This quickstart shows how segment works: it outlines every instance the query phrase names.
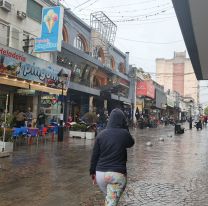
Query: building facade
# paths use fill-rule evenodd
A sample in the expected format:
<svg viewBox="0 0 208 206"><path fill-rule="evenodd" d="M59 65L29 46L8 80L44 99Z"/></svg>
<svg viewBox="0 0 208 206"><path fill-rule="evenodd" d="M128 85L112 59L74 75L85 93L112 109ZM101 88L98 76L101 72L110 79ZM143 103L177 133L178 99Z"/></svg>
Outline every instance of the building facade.
<svg viewBox="0 0 208 206"><path fill-rule="evenodd" d="M41 29L41 15L43 7L57 6L58 2L46 0L45 1L35 0L28 0L20 5L18 0L11 1L7 0L11 8L7 10L0 8L0 26L2 31L0 40L1 50L1 69L0 76L1 80L0 85L1 90L0 97L0 109L5 109L6 94L9 94L9 112L12 113L16 110L26 110L28 106L33 109L34 119L42 108L49 118L53 116L59 117L60 112L60 97L61 91L58 73L63 69L71 74L70 79L69 89L64 91L65 98L61 98L64 102L65 112L65 120L70 114L74 119L77 114L81 116L88 111L96 111L98 113L102 110L107 110L109 113L114 107L118 106L131 109L132 98L130 92L130 81L128 76L129 64L129 54L121 51L113 45L113 42L103 36L101 31L86 24L68 9L64 8L64 14L62 35L63 37L61 52L41 53L34 53L34 38L40 37ZM17 71L10 72L12 66L20 67L21 74L23 74L24 64L30 65L31 71L37 72L25 72L27 75L19 75ZM41 80L37 79L37 74L40 75L45 72L47 78ZM111 29L116 26L109 20L110 28L104 29ZM55 74L49 75L51 68ZM18 55L18 60L11 55ZM6 62L12 62L7 65Z"/></svg>
<svg viewBox="0 0 208 206"><path fill-rule="evenodd" d="M175 52L174 55L173 59L156 59L156 71L157 75L156 80L159 84L164 86L165 91L169 90L178 92L181 96L186 97L192 97L197 105L199 102L199 84L194 73L193 68L191 62L189 58L186 58L186 52Z"/></svg>

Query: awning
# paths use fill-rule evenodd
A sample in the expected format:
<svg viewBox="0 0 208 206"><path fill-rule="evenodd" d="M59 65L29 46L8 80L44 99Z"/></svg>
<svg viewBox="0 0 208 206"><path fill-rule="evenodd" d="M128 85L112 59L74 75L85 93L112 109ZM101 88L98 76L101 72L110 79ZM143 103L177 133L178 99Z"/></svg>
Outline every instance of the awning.
<svg viewBox="0 0 208 206"><path fill-rule="evenodd" d="M52 94L60 95L62 94L62 90L61 89L57 89L49 87L39 84L32 83L27 81L24 81L12 78L4 77L0 77L0 84L8 85L11 86L20 88L29 89L33 90L40 91ZM66 97L67 94L66 89L65 91L64 89L63 93Z"/></svg>
<svg viewBox="0 0 208 206"><path fill-rule="evenodd" d="M208 46L207 42L208 30L207 24L208 14L207 10L208 6L208 0L172 0L175 10L181 29L187 49L197 78L199 80L208 80L208 60L207 56L208 52Z"/></svg>

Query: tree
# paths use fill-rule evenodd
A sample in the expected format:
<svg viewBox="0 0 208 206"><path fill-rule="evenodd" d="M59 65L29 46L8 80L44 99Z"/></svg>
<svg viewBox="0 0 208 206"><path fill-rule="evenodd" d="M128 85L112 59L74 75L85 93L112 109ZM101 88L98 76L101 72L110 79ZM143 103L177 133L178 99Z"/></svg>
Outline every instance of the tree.
<svg viewBox="0 0 208 206"><path fill-rule="evenodd" d="M206 115L208 115L208 105L206 108L205 106L204 113Z"/></svg>

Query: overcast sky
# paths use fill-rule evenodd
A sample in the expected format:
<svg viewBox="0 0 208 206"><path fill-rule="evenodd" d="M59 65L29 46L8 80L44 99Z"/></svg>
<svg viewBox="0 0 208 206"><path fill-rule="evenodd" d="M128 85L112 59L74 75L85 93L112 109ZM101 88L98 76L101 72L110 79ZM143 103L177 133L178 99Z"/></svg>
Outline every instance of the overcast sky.
<svg viewBox="0 0 208 206"><path fill-rule="evenodd" d="M130 63L138 67L142 67L147 72L149 72L154 80L156 71L155 58L173 58L174 51L185 51L186 49L180 29L171 0L98 0L59 0L62 2L73 11L76 15L82 19L88 24L90 24L90 14L99 11L103 11L117 26L117 31L114 45L123 52L130 51ZM208 89L205 87L201 87L201 103L208 103ZM200 84L203 85L208 85L206 81Z"/></svg>

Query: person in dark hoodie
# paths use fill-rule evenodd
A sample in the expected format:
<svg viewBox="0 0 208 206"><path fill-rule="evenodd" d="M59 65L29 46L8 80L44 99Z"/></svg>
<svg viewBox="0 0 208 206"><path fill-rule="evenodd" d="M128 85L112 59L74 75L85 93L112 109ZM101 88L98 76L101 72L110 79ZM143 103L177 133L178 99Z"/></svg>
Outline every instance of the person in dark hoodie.
<svg viewBox="0 0 208 206"><path fill-rule="evenodd" d="M127 124L125 115L121 110L116 108L111 112L108 123L106 128L98 134L95 142L91 159L90 172L93 182L93 184L97 183L100 189L105 195L105 206L115 206L117 205L122 194L125 189L127 181L127 171L126 167L127 157L127 148L134 146L134 140L129 132Z"/></svg>

